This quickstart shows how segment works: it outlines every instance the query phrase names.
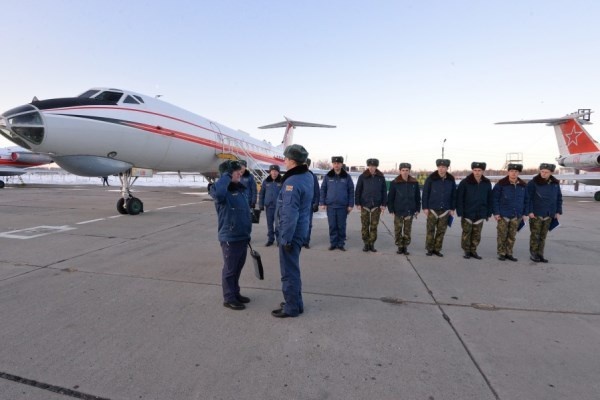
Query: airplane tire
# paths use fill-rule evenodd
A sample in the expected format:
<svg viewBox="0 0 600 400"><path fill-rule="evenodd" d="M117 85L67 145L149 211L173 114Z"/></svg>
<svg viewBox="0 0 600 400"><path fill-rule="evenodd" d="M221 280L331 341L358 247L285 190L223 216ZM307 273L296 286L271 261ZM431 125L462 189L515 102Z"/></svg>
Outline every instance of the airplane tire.
<svg viewBox="0 0 600 400"><path fill-rule="evenodd" d="M0 189L4 188L5 184L4 181L0 180Z"/></svg>
<svg viewBox="0 0 600 400"><path fill-rule="evenodd" d="M117 207L116 205L117 211L121 214L128 214L128 210L125 207L125 200L122 198L120 198L117 203Z"/></svg>
<svg viewBox="0 0 600 400"><path fill-rule="evenodd" d="M600 191L597 191L596 193L595 191L594 198L596 201L600 201Z"/></svg>
<svg viewBox="0 0 600 400"><path fill-rule="evenodd" d="M140 199L133 197L131 197L127 202L126 208L128 213L131 215L137 215L141 212L143 212L143 204Z"/></svg>

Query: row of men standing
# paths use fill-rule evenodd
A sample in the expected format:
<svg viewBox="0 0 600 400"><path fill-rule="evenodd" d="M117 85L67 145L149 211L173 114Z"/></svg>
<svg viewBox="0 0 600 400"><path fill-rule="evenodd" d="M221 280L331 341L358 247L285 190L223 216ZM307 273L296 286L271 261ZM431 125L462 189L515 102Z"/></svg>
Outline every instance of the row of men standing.
<svg viewBox="0 0 600 400"><path fill-rule="evenodd" d="M315 181L312 213L317 210L317 203L327 212L330 244L329 250L345 250L347 216L356 205L361 214L361 236L364 244L363 251L376 252L377 229L381 215L387 206L389 213L394 215L395 242L398 248L397 254L409 254L408 247L411 242L412 223L422 209L427 219L425 248L428 256L444 257L441 252L446 231L452 223L455 214L461 218L461 246L464 252L463 258L483 258L476 252L481 239L482 223L492 217L497 221L497 251L499 260L518 261L512 254L517 232L528 217L530 226L530 259L536 262L548 262L544 255L545 239L552 220L556 220L562 212L562 197L558 180L551 176L555 168L553 164L540 164L540 172L527 184L517 176L522 170L522 164L508 164L508 174L493 187L489 179L483 175L487 163L474 161L471 165L472 173L456 185L454 176L448 172L450 159L438 159L436 163L437 170L428 176L424 184L422 198L417 180L410 175L411 164L403 162L399 167L400 174L391 182L388 191L384 175L378 170L379 160L372 158L367 160L367 169L358 177L356 188L352 179L343 167L343 157L335 156L331 159L333 167L325 176L319 191L317 178L313 176ZM271 176L264 181L258 203L272 204L272 212L267 205L267 217L269 229L268 245L273 243L273 230L270 215L274 215L274 202L267 199L276 197L276 193L269 196L270 183L277 180ZM307 240L305 247L309 247Z"/></svg>

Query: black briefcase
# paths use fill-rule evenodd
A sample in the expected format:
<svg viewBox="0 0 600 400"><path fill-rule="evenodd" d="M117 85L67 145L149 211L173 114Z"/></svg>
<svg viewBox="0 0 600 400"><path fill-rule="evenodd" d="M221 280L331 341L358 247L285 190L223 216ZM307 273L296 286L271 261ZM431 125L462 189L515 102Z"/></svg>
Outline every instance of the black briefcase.
<svg viewBox="0 0 600 400"><path fill-rule="evenodd" d="M249 242L248 245L250 249L250 254L253 260L255 275L259 280L264 280L264 271L261 256L257 251L253 250Z"/></svg>
<svg viewBox="0 0 600 400"><path fill-rule="evenodd" d="M252 223L257 224L259 223L260 219L261 210L259 209L252 209Z"/></svg>

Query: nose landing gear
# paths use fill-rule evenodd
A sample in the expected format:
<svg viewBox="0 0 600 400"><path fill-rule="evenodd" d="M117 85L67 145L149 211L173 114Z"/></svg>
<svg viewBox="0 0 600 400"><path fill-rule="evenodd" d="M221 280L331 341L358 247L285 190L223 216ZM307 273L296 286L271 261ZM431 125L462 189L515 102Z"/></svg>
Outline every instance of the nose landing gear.
<svg viewBox="0 0 600 400"><path fill-rule="evenodd" d="M132 177L131 170L126 171L126 172L119 174L119 176L121 183L121 198L117 202L116 209L121 214L137 215L144 212L143 203L140 199L135 197L131 195L130 189L133 185L137 179L137 177Z"/></svg>

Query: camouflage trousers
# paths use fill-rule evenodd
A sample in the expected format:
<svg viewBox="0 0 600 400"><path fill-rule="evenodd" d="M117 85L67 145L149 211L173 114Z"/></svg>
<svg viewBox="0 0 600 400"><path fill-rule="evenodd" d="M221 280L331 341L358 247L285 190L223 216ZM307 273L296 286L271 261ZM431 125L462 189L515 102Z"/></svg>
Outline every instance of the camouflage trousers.
<svg viewBox="0 0 600 400"><path fill-rule="evenodd" d="M413 216L407 216L407 217L395 215L394 220L395 239L395 243L397 247L407 247L411 242L411 230L412 226Z"/></svg>
<svg viewBox="0 0 600 400"><path fill-rule="evenodd" d="M545 241L548 233L552 218L543 219L539 217L529 219L530 229L530 252L533 254L544 255Z"/></svg>
<svg viewBox="0 0 600 400"><path fill-rule="evenodd" d="M426 250L431 251L441 251L443 243L445 233L447 229L448 225L449 213L447 213L443 216L438 218L430 211L427 217L426 230ZM438 215L444 212L442 211L436 212Z"/></svg>
<svg viewBox="0 0 600 400"><path fill-rule="evenodd" d="M505 218L500 218L497 222L497 251L498 255L513 255L513 248L516 240L516 236L520 222L520 218L507 219Z"/></svg>
<svg viewBox="0 0 600 400"><path fill-rule="evenodd" d="M464 251L471 253L475 253L480 242L481 238L481 234L483 226L483 221L476 224L471 222L466 218L462 218L461 221L462 232L461 241L461 246Z"/></svg>
<svg viewBox="0 0 600 400"><path fill-rule="evenodd" d="M362 239L365 244L373 245L377 238L377 229L379 222L381 214L381 209L378 207L369 210L363 206L361 209L361 229Z"/></svg>

